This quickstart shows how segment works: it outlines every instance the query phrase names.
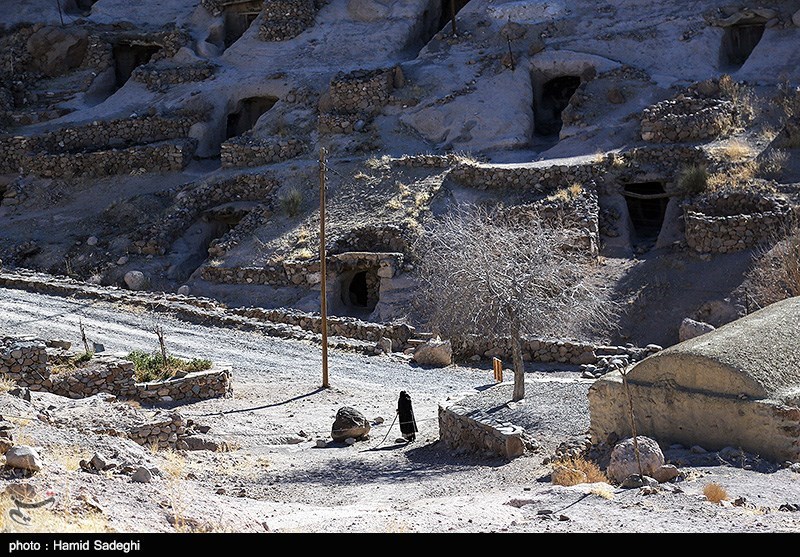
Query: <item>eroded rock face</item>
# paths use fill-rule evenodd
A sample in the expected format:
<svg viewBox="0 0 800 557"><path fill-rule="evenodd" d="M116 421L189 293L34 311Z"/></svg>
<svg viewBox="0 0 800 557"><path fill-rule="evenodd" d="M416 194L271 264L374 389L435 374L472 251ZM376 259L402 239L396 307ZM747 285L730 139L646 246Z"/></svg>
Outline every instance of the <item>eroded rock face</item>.
<svg viewBox="0 0 800 557"><path fill-rule="evenodd" d="M88 44L88 38L85 31L77 29L66 30L56 27L45 26L35 32L28 40L26 47L38 69L49 76L59 75L70 69L78 67L84 59Z"/></svg>
<svg viewBox="0 0 800 557"><path fill-rule="evenodd" d="M331 436L334 441L343 441L349 438L359 439L365 437L369 432L371 428L368 420L358 411L350 407L343 407L338 410L331 432Z"/></svg>
<svg viewBox="0 0 800 557"><path fill-rule="evenodd" d="M650 438L642 436L636 436L639 457L637 461L633 438L626 439L618 443L613 449L607 471L607 475L612 482L619 484L623 482L628 476L640 474L639 463L641 463L641 474L652 477L660 475L660 470L665 464L664 456L657 442Z"/></svg>

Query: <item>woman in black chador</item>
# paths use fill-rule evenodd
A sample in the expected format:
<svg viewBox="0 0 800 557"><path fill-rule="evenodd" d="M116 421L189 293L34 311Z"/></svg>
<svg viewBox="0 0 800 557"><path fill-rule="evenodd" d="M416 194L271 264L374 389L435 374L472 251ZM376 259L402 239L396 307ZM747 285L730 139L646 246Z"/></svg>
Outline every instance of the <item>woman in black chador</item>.
<svg viewBox="0 0 800 557"><path fill-rule="evenodd" d="M399 416L399 424L403 438L410 442L414 441L417 428L414 415L410 395L405 391L401 391L398 403L397 411Z"/></svg>

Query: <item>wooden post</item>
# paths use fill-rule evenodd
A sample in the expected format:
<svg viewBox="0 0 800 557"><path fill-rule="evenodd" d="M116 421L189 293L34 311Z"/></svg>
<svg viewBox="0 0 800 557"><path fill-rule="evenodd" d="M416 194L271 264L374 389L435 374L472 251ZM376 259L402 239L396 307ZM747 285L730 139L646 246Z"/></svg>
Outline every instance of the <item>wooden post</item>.
<svg viewBox="0 0 800 557"><path fill-rule="evenodd" d="M321 298L321 317L322 339L322 388L329 388L328 369L328 359L327 350L328 346L327 333L327 304L326 281L326 262L325 229L326 165L326 151L324 147L320 149L319 161L320 181L320 244L319 248L320 258Z"/></svg>
<svg viewBox="0 0 800 557"><path fill-rule="evenodd" d="M499 358L495 357L493 359L494 377L496 382L503 382L503 375L502 362Z"/></svg>
<svg viewBox="0 0 800 557"><path fill-rule="evenodd" d="M455 0L450 0L450 8L451 14L452 30L453 36L457 36L456 19L456 15Z"/></svg>
<svg viewBox="0 0 800 557"><path fill-rule="evenodd" d="M511 40L509 37L508 42L508 50L511 67L512 72L515 71L515 66L513 54L511 46Z"/></svg>

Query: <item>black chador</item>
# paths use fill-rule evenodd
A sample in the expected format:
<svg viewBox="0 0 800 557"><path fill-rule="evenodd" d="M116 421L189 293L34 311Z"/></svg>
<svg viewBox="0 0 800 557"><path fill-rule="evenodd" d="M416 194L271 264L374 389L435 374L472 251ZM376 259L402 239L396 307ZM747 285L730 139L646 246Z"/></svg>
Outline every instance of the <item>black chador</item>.
<svg viewBox="0 0 800 557"><path fill-rule="evenodd" d="M406 391L401 391L399 396L397 412L398 412L400 429L404 439L410 442L414 441L416 432L418 431L413 411L411 399L409 395Z"/></svg>

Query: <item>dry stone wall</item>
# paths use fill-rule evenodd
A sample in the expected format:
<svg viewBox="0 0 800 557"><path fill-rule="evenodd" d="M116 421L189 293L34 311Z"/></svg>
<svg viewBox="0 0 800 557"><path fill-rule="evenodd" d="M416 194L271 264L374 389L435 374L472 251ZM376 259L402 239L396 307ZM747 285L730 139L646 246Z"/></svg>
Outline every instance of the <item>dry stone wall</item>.
<svg viewBox="0 0 800 557"><path fill-rule="evenodd" d="M500 422L484 412L464 407L455 402L444 405L440 404L438 408L439 438L449 449L465 452L498 456L508 459L512 459L522 455L525 450L525 443L523 439L523 429L509 422Z"/></svg>
<svg viewBox="0 0 800 557"><path fill-rule="evenodd" d="M752 248L786 230L792 221L793 215L790 205L784 199L754 191L730 192L722 191L709 194L690 200L683 205L686 242L689 247L700 253L729 253Z"/></svg>
<svg viewBox="0 0 800 557"><path fill-rule="evenodd" d="M295 37L313 25L317 9L314 0L265 0L261 12L261 23L259 27L258 36L260 40L270 42L289 40Z"/></svg>
<svg viewBox="0 0 800 557"><path fill-rule="evenodd" d="M19 339L5 336L0 343L0 374L14 381L19 385L37 391L49 390L52 384L49 378L49 372L47 368L48 358L44 341L33 339Z"/></svg>
<svg viewBox="0 0 800 557"><path fill-rule="evenodd" d="M137 253L146 254L164 254L178 235L198 219L202 212L214 206L233 201L261 201L271 199L279 186L278 180L262 173L256 174L241 174L229 179L187 184L176 194L174 203L160 219L138 231L132 245L132 250Z"/></svg>
<svg viewBox="0 0 800 557"><path fill-rule="evenodd" d="M305 152L307 146L299 139L259 139L249 135L241 135L230 139L221 145L221 164L222 168L241 167L255 167L291 159Z"/></svg>
<svg viewBox="0 0 800 557"><path fill-rule="evenodd" d="M657 142L680 142L697 141L722 136L734 128L736 121L736 111L732 101L710 98L698 98L681 95L675 98L663 101L643 110L641 122L641 136L644 141Z"/></svg>
<svg viewBox="0 0 800 557"><path fill-rule="evenodd" d="M329 91L329 106L320 113L318 120L318 129L320 133L349 133L362 130L371 119L380 112L389 101L393 87L394 69L376 69L372 70L356 70L348 73L340 72L331 80Z"/></svg>
<svg viewBox="0 0 800 557"><path fill-rule="evenodd" d="M134 363L126 359L110 355L95 355L88 361L73 369L65 369L54 373L55 368L51 369L46 344L38 339L27 340L5 337L0 345L0 374L13 380L19 385L38 391L45 391L71 398L83 398L103 392L123 398L148 402L164 402L198 400L232 396L231 368L227 367L218 367L203 371L194 372L161 381L136 383ZM53 362L70 362L70 355L60 349L53 354Z"/></svg>
<svg viewBox="0 0 800 557"><path fill-rule="evenodd" d="M145 84L148 89L155 91L163 90L172 85L204 81L214 76L216 65L206 61L201 61L187 65L165 65L158 63L150 63L139 66L133 71L131 78L135 81Z"/></svg>
<svg viewBox="0 0 800 557"><path fill-rule="evenodd" d="M551 193L559 189L568 187L574 183L583 184L600 178L605 169L602 164L595 162L589 162L572 165L542 165L532 166L510 165L487 165L466 162L456 165L448 175L461 185L481 189L502 189L531 190L543 193Z"/></svg>

